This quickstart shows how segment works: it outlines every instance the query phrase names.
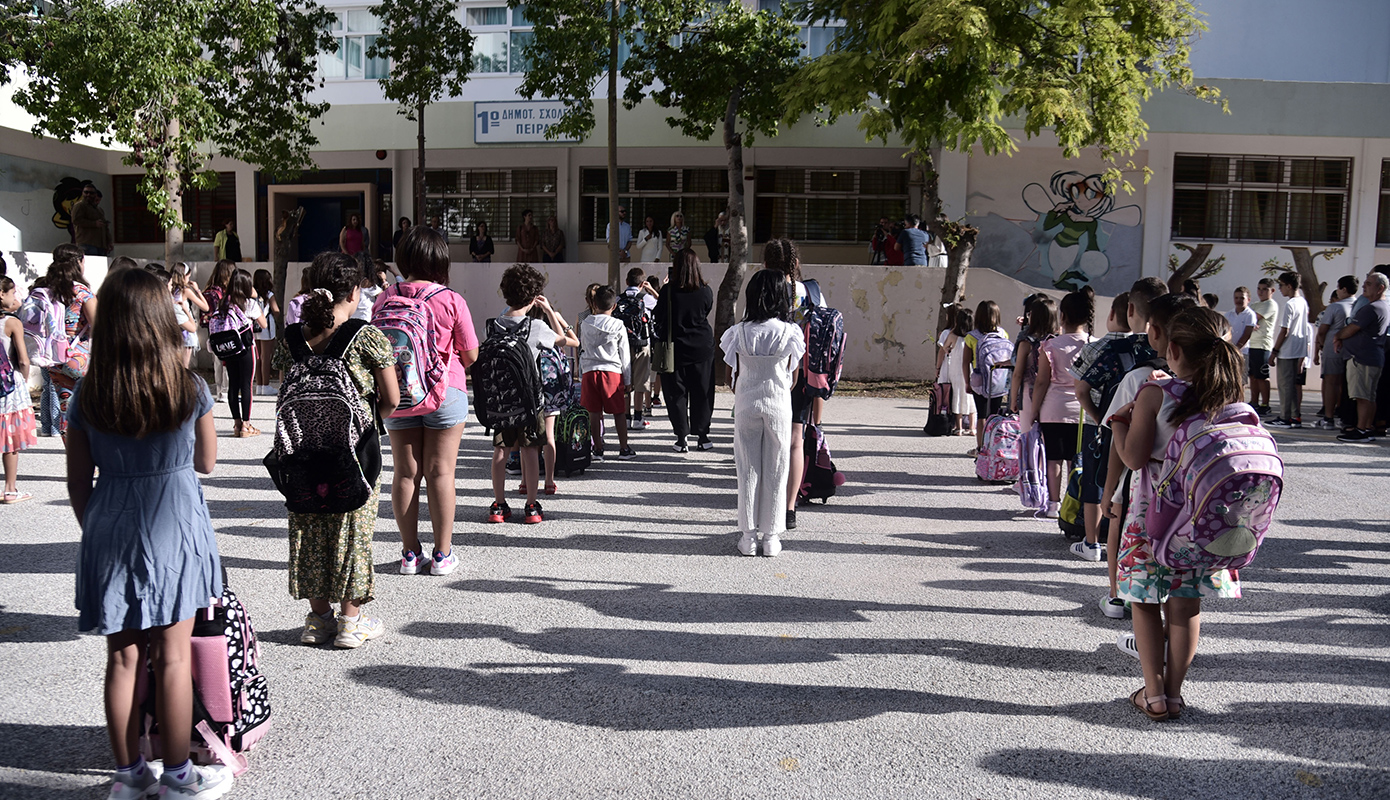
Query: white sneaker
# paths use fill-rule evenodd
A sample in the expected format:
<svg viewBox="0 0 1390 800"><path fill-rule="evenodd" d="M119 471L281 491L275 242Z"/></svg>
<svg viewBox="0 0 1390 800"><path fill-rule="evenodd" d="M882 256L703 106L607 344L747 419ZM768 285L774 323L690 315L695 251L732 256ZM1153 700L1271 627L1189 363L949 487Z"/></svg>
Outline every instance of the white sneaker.
<svg viewBox="0 0 1390 800"><path fill-rule="evenodd" d="M442 554L435 553L430 563L430 574L434 576L443 576L451 573L459 566L459 559L452 551L446 556Z"/></svg>
<svg viewBox="0 0 1390 800"><path fill-rule="evenodd" d="M1137 647L1136 636L1132 633L1122 633L1117 637L1116 646L1122 652L1138 660L1141 658Z"/></svg>
<svg viewBox="0 0 1390 800"><path fill-rule="evenodd" d="M1044 512L1044 517L1052 519L1056 519L1059 518L1059 514L1060 504L1056 502L1049 502Z"/></svg>
<svg viewBox="0 0 1390 800"><path fill-rule="evenodd" d="M160 785L159 780L162 770L162 763L158 761L146 762L146 770L143 778L131 784L122 783L119 778L114 780L108 796L108 800L141 800L147 797L158 797Z"/></svg>
<svg viewBox="0 0 1390 800"><path fill-rule="evenodd" d="M300 642L307 645L321 645L333 640L337 632L337 626L333 617L325 618L311 611L305 617L305 625L301 633Z"/></svg>
<svg viewBox="0 0 1390 800"><path fill-rule="evenodd" d="M766 557L775 557L782 551L782 547L779 536L775 534L766 534L762 540L762 555Z"/></svg>
<svg viewBox="0 0 1390 800"><path fill-rule="evenodd" d="M758 549L758 539L756 534L751 532L746 532L742 534L737 546L740 553L746 556L756 556Z"/></svg>
<svg viewBox="0 0 1390 800"><path fill-rule="evenodd" d="M191 782L182 785L174 783L169 773L165 772L160 779L160 784L163 789L163 798L191 798L195 800L215 800L229 793L233 785L234 777L231 769L223 765L195 766L193 768L193 778Z"/></svg>
<svg viewBox="0 0 1390 800"><path fill-rule="evenodd" d="M384 626L379 619L371 618L359 611L359 619L355 622L340 614L337 618L338 631L334 641L334 646L340 648L354 649L359 647L367 641L381 637L384 633Z"/></svg>
<svg viewBox="0 0 1390 800"><path fill-rule="evenodd" d="M1099 562L1104 560L1106 555L1105 547L1099 544L1093 544L1083 541L1071 544L1070 548L1070 552L1082 559L1092 562Z"/></svg>
<svg viewBox="0 0 1390 800"><path fill-rule="evenodd" d="M399 570L401 575L413 575L418 574L425 569L425 566L430 563L429 560L424 559L422 553L407 552L403 552Z"/></svg>
<svg viewBox="0 0 1390 800"><path fill-rule="evenodd" d="M1118 598L1112 598L1108 594L1100 596L1099 603L1100 607L1105 617L1113 619L1124 619L1126 606L1124 601Z"/></svg>

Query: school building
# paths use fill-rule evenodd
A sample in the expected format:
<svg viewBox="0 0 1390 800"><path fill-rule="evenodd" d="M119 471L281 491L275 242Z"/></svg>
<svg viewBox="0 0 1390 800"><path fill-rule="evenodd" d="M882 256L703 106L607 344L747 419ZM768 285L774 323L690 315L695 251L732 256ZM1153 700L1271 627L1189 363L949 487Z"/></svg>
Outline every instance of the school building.
<svg viewBox="0 0 1390 800"><path fill-rule="evenodd" d="M1142 275L1167 276L1170 255L1187 256L1174 245L1212 243L1212 258L1226 256L1223 272L1202 282L1228 306L1232 287L1254 284L1267 260L1292 261L1285 246L1344 250L1317 268L1328 283L1390 260L1390 3L1372 0L1207 0L1198 3L1210 28L1194 45L1192 63L1199 81L1219 87L1231 113L1176 91L1157 95L1145 106L1150 135L1127 173L1134 193L1107 192L1097 178L1106 166L1095 152L1067 161L1049 138L1025 140L1011 157L944 152L938 159L943 199L952 217L966 216L982 230L973 263L1027 286L1053 289L1089 282L1100 295L1114 295ZM474 70L462 97L428 107L425 210L412 208L417 128L384 99L376 81L390 65L364 57L378 27L365 3L329 0L340 50L319 63L325 83L317 95L333 106L317 128L316 171L278 182L249 165L214 159L221 185L185 196L188 260L210 260L213 238L226 219L235 219L248 260L267 261L278 215L298 206L306 213L291 259L304 260L335 244L348 215L360 212L383 257L400 216L422 223L439 216L457 262L468 262L467 239L477 222L486 222L502 263L511 260L522 210L532 209L539 225L553 215L567 236L567 261L589 263L607 260L606 114L585 141L546 141L544 131L558 104L520 99L521 44L532 34L523 10L484 0L463 0L458 13L476 35ZM775 235L798 240L805 264L866 265L868 239L879 218L919 210L921 176L898 143L866 143L852 119L822 128L806 119L745 150L744 186L755 262L760 243ZM114 149L33 138L28 117L7 101L13 86L0 88L0 251L43 252L68 239L65 210L83 180L92 180L105 195L103 207L114 226L116 253L162 259L162 234L135 188L139 178ZM665 231L673 211L683 211L697 250L727 198L726 154L718 135L708 143L688 139L665 123L666 112L649 102L619 114L619 190L635 230L648 215ZM922 342L913 320L911 334L879 328L880 306L935 307L938 281L899 278L839 303L861 305L875 336L901 343ZM822 53L835 34L834 24L802 28L808 54ZM872 372L908 373L910 357L887 346Z"/></svg>

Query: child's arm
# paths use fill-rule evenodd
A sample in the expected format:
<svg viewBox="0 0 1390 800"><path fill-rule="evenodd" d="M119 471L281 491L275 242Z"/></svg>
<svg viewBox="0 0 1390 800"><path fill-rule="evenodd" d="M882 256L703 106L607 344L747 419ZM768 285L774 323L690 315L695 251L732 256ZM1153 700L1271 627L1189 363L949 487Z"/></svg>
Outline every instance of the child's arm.
<svg viewBox="0 0 1390 800"><path fill-rule="evenodd" d="M1113 497L1117 489L1124 470L1124 466L1117 452L1113 436L1110 444L1106 478L1101 503L1102 512L1106 518L1117 519L1121 509L1114 508Z"/></svg>
<svg viewBox="0 0 1390 800"><path fill-rule="evenodd" d="M626 333L619 333L619 354L620 362L623 366L622 371L622 377L623 389L625 393L631 390L631 351Z"/></svg>
<svg viewBox="0 0 1390 800"><path fill-rule="evenodd" d="M1073 380L1074 390L1080 404L1089 419L1095 420L1098 425L1102 416L1101 412L1095 404L1091 394L1093 387L1087 382L1078 378Z"/></svg>
<svg viewBox="0 0 1390 800"><path fill-rule="evenodd" d="M272 314L279 314L281 309L278 304L278 301L273 294L268 297L268 311Z"/></svg>
<svg viewBox="0 0 1390 800"><path fill-rule="evenodd" d="M936 382L940 383L944 382L942 372L944 362L953 345L954 333L949 333L939 349L936 364Z"/></svg>
<svg viewBox="0 0 1390 800"><path fill-rule="evenodd" d="M217 457L217 434L212 410L199 417L195 425L195 441L194 462L195 470L202 474L211 474L215 466Z"/></svg>
<svg viewBox="0 0 1390 800"><path fill-rule="evenodd" d="M18 374L27 382L29 374L30 364L23 338L23 325L16 317L8 317L5 324L5 332L11 340L16 358L14 366Z"/></svg>
<svg viewBox="0 0 1390 800"><path fill-rule="evenodd" d="M373 373L377 392L377 409L378 415L384 418L396 410L400 399L399 387L397 381L397 372L393 364L388 366L374 369Z"/></svg>
<svg viewBox="0 0 1390 800"><path fill-rule="evenodd" d="M1032 392L1032 408L1027 410L1026 421L1031 422L1040 421L1040 410L1051 385L1052 379L1051 363L1045 352L1040 352L1038 360L1038 371ZM1031 427L1030 423L1027 427Z"/></svg>
<svg viewBox="0 0 1390 800"><path fill-rule="evenodd" d="M187 302L183 302L183 306L185 314L185 321L179 325L181 329L191 332L197 332L198 324L196 319L188 308Z"/></svg>
<svg viewBox="0 0 1390 800"><path fill-rule="evenodd" d="M185 299L202 312L207 313L210 307L201 290L194 283L190 283L184 287L183 292Z"/></svg>
<svg viewBox="0 0 1390 800"><path fill-rule="evenodd" d="M1150 459L1157 430L1157 416L1161 407L1163 391L1161 387L1146 384L1141 390L1135 402L1113 414L1111 420L1116 451L1125 465L1135 471L1145 467Z"/></svg>
<svg viewBox="0 0 1390 800"><path fill-rule="evenodd" d="M66 448L67 486L71 505L80 527L83 523L86 508L93 490L93 479L95 472L95 465L90 452L89 441L81 427L70 426L65 439Z"/></svg>
<svg viewBox="0 0 1390 800"><path fill-rule="evenodd" d="M1018 344L1013 373L1011 377L1006 403L1007 408L1023 411L1022 385L1024 368L1032 345L1027 341L1020 341Z"/></svg>

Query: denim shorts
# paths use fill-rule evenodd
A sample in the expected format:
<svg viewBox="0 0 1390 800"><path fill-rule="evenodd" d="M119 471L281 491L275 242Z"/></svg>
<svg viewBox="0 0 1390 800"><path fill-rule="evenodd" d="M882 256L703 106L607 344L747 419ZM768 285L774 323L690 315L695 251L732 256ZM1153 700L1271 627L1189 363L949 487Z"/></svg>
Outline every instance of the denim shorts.
<svg viewBox="0 0 1390 800"><path fill-rule="evenodd" d="M389 417L382 422L388 431L427 428L433 430L446 430L465 422L468 418L469 408L467 392L451 385L446 391L444 401L439 408L428 414L404 417Z"/></svg>

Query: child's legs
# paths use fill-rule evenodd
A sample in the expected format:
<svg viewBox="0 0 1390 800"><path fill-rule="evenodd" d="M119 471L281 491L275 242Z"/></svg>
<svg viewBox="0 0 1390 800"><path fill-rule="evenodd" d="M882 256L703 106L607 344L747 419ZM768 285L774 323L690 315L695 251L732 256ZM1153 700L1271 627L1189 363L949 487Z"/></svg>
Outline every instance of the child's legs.
<svg viewBox="0 0 1390 800"><path fill-rule="evenodd" d="M772 414L763 416L760 421L762 426L761 465L760 469L763 479L758 495L755 520L759 531L764 534L779 534L785 531L787 500L786 494L789 490L790 481L783 478L783 473L789 473L789 456L792 448L788 436L787 418Z"/></svg>
<svg viewBox="0 0 1390 800"><path fill-rule="evenodd" d="M436 552L450 554L456 503L456 466L464 422L445 429L423 429L423 467L427 488L430 516Z"/></svg>
<svg viewBox="0 0 1390 800"><path fill-rule="evenodd" d="M1164 629L1160 605L1153 603L1132 603L1131 608L1134 634L1139 655L1145 683L1143 698L1157 698L1165 695L1164 676L1164 658L1165 654ZM1159 701L1148 706L1155 711L1162 710L1163 702Z"/></svg>
<svg viewBox="0 0 1390 800"><path fill-rule="evenodd" d="M3 454L3 463L5 479L4 492L8 493L12 493L17 491L16 483L17 479L18 452L7 452Z"/></svg>
<svg viewBox="0 0 1390 800"><path fill-rule="evenodd" d="M256 340L259 358L258 358L255 384L263 386L269 385L271 381L271 373L270 364L276 342L272 341Z"/></svg>
<svg viewBox="0 0 1390 800"><path fill-rule="evenodd" d="M540 448L539 443L523 443L520 452L520 457L522 468L523 480L526 486L526 496L528 503L537 500L539 472L539 456ZM621 420L622 415L618 415Z"/></svg>
<svg viewBox="0 0 1390 800"><path fill-rule="evenodd" d="M625 449L628 445L628 428L625 413L618 412L613 414L620 449Z"/></svg>
<svg viewBox="0 0 1390 800"><path fill-rule="evenodd" d="M157 683L156 715L161 733L161 749L166 765L177 765L187 760L192 725L193 705L191 669L191 635L194 619L190 618L165 627L148 630L151 659Z"/></svg>
<svg viewBox="0 0 1390 800"><path fill-rule="evenodd" d="M419 492L424 454L424 427L401 429L388 429L393 461L393 473L391 485L392 509L401 535L403 549L413 553L423 552L418 535Z"/></svg>
<svg viewBox="0 0 1390 800"><path fill-rule="evenodd" d="M1170 598L1165 605L1166 627L1168 646L1168 656L1165 679L1165 693L1170 697L1179 697L1185 677L1197 649L1200 632L1200 598Z"/></svg>
<svg viewBox="0 0 1390 800"><path fill-rule="evenodd" d="M51 436L58 430L58 424L59 404L56 386L53 382L48 368L41 368L42 384L40 403L40 416L39 423L40 433Z"/></svg>
<svg viewBox="0 0 1390 800"><path fill-rule="evenodd" d="M225 363L218 359L214 358L214 389L217 396L220 397L225 393L228 386L228 376Z"/></svg>
<svg viewBox="0 0 1390 800"><path fill-rule="evenodd" d="M757 533L760 525L758 498L760 493L765 493L762 455L765 448L773 445L764 441L765 427L755 409L736 406L734 430L734 445L737 482L737 507L740 530L747 533Z"/></svg>
<svg viewBox="0 0 1390 800"><path fill-rule="evenodd" d="M505 503L505 467L510 447L504 445L499 447L495 445L493 451L491 474L495 503ZM525 473L525 453L523 448L521 454L521 461L523 469L523 477Z"/></svg>
<svg viewBox="0 0 1390 800"><path fill-rule="evenodd" d="M545 440L544 449L546 480L546 486L555 486L555 473L557 453L556 449L555 430L556 416L547 414L544 419L545 428L544 432Z"/></svg>
<svg viewBox="0 0 1390 800"><path fill-rule="evenodd" d="M1064 462L1060 460L1049 460L1047 463L1047 479L1049 495L1049 501L1053 503L1060 503L1060 498L1061 477L1062 475Z"/></svg>
<svg viewBox="0 0 1390 800"><path fill-rule="evenodd" d="M132 764L139 754L138 739L142 714L136 698L136 689L140 671L144 668L147 639L144 631L123 631L106 637L108 654L106 668L104 693L108 736L117 768Z"/></svg>
<svg viewBox="0 0 1390 800"><path fill-rule="evenodd" d="M804 454L804 438L805 428L803 423L794 421L791 427L791 440L788 447L789 457L786 503L786 510L794 510L798 494L800 490L805 471Z"/></svg>
<svg viewBox="0 0 1390 800"><path fill-rule="evenodd" d="M316 598L309 601L311 610L320 617L328 617L332 612L332 604L327 598ZM362 603L345 600L339 604L341 614L350 617L357 617L361 611Z"/></svg>
<svg viewBox="0 0 1390 800"><path fill-rule="evenodd" d="M1332 419L1337 416L1337 412L1342 400L1342 386L1344 378L1344 374L1323 375L1322 382L1323 406L1323 418Z"/></svg>
<svg viewBox="0 0 1390 800"><path fill-rule="evenodd" d="M227 398L234 421L249 421L252 401L251 389L255 360L253 352L249 350L225 361L227 373Z"/></svg>

